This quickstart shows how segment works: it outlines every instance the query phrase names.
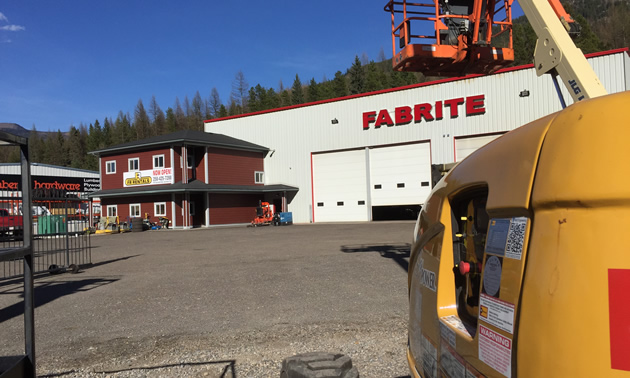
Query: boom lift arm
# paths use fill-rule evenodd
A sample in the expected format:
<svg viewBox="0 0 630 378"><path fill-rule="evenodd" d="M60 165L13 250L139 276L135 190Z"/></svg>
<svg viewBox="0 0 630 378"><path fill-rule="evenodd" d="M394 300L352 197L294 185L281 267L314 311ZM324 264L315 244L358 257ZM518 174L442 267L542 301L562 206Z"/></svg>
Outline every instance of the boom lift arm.
<svg viewBox="0 0 630 378"><path fill-rule="evenodd" d="M392 23L393 66L395 70L423 72L426 76L460 76L473 73L491 73L513 62L512 27L512 16L511 7L514 0L434 0L429 4L390 0L384 10L391 13ZM556 77L560 76L574 102L603 95L606 91L580 50L575 46L568 33L572 20L558 0L519 0L520 5L538 37L534 57L534 65L538 76L547 73L551 74L562 103L565 107ZM425 27L417 29L427 34L411 34L412 24L418 24L423 21L431 22L434 30L428 34ZM403 21L396 25L396 15L403 15ZM400 39L398 52L396 46L396 38ZM413 40L419 40L426 43L413 43Z"/></svg>
<svg viewBox="0 0 630 378"><path fill-rule="evenodd" d="M566 13L558 0L520 0L519 2L528 20L532 26L538 37L534 54L534 64L538 77L549 72L555 80L556 74L560 77L575 102L590 98L606 95L606 91L580 49L575 46L568 33L566 27L561 20L569 22L560 15Z"/></svg>

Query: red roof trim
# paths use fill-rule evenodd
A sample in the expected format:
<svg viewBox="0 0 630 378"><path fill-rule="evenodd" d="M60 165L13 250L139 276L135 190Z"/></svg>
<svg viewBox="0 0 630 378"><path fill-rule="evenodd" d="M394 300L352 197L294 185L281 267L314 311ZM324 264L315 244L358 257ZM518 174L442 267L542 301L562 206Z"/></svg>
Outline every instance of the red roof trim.
<svg viewBox="0 0 630 378"><path fill-rule="evenodd" d="M448 78L427 82L370 92L353 95L330 99L317 101L303 104L295 105L249 113L213 119L205 120L204 123L209 123L233 119L253 116L270 113L311 106L363 97L371 96L417 88L468 79L499 74L509 72L533 68L533 63L519 66L501 69L492 74L488 75L477 74L467 75L462 77ZM625 52L630 56L629 48L620 48L617 49L587 54L584 55L588 58L611 55L623 52Z"/></svg>

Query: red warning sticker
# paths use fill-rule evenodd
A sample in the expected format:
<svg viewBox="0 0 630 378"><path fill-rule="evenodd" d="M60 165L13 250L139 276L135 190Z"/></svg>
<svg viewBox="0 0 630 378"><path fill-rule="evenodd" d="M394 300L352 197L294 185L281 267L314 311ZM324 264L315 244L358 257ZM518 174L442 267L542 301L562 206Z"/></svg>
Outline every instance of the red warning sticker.
<svg viewBox="0 0 630 378"><path fill-rule="evenodd" d="M480 360L498 372L509 378L511 373L512 340L481 325L479 327L479 360Z"/></svg>
<svg viewBox="0 0 630 378"><path fill-rule="evenodd" d="M609 310L610 328L611 368L619 370L630 371L630 301L628 296L630 292L630 269L609 269L608 273L609 293Z"/></svg>

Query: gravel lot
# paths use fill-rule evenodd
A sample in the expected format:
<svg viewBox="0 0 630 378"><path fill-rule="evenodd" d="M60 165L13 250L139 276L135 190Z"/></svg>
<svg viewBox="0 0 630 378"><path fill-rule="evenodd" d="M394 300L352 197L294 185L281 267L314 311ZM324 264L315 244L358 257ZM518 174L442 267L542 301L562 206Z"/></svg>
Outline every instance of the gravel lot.
<svg viewBox="0 0 630 378"><path fill-rule="evenodd" d="M313 351L341 352L349 355L363 377L406 377L407 265L413 222L376 222L352 224L321 224L255 228L231 227L182 231L172 230L92 236L92 265L75 275L42 276L36 279L36 349L38 376L54 377L279 377L281 360L294 354ZM21 284L0 281L0 356L23 353L22 309L20 302Z"/></svg>

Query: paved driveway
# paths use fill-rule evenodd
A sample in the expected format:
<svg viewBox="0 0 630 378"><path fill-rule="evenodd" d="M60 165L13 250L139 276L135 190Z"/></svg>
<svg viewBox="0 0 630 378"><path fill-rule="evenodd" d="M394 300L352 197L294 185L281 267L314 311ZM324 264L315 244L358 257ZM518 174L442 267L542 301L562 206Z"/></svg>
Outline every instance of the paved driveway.
<svg viewBox="0 0 630 378"><path fill-rule="evenodd" d="M256 377L278 376L281 359L296 353L318 350L338 351L349 354L363 377L395 377L408 375L405 356L407 304L406 273L413 222L375 222L355 224L322 224L256 228L232 227L178 231L171 230L92 236L92 266L75 275L44 276L36 280L36 325L38 374L52 376L223 376ZM22 352L22 312L19 295L20 285L0 281L0 356Z"/></svg>

